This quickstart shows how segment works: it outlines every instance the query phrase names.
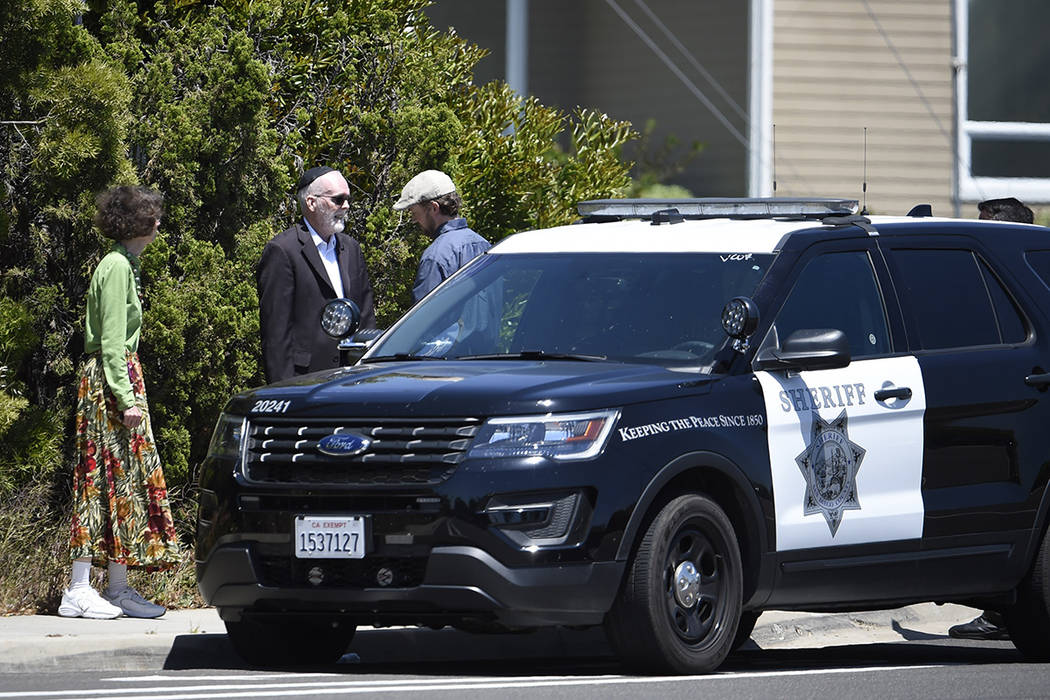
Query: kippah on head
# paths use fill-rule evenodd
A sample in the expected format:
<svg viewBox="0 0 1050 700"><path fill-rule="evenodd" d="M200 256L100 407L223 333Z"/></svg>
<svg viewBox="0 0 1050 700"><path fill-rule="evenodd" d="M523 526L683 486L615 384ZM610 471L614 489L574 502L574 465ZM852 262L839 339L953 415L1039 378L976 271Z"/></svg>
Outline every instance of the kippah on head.
<svg viewBox="0 0 1050 700"><path fill-rule="evenodd" d="M335 169L327 166L316 166L305 171L300 178L296 186L296 192L300 191L322 176L335 171Z"/></svg>

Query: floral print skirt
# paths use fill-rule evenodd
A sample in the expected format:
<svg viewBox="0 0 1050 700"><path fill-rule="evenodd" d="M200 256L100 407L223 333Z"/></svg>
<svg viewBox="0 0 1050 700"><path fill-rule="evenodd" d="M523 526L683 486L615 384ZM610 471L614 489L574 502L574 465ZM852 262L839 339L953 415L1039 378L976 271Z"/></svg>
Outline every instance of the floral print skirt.
<svg viewBox="0 0 1050 700"><path fill-rule="evenodd" d="M135 429L124 427L115 399L106 382L100 353L86 357L80 376L77 395L76 436L78 460L73 477L74 498L71 539L71 555L73 559L90 557L95 565L102 566L111 561L134 567L161 569L169 567L180 559L179 545L168 501L165 481L153 437L140 364L136 353L128 353L127 368L135 396L135 402L144 418Z"/></svg>

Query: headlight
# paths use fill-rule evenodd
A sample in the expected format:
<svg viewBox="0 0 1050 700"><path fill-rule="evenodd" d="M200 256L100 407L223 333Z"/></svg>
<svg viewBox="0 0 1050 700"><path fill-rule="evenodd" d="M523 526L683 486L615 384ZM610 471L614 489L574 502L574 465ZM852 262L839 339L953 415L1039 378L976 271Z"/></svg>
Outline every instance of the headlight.
<svg viewBox="0 0 1050 700"><path fill-rule="evenodd" d="M601 452L619 415L618 409L588 413L497 418L489 419L478 432L468 456L479 458L520 457L545 457L558 460L580 460L594 457Z"/></svg>
<svg viewBox="0 0 1050 700"><path fill-rule="evenodd" d="M223 413L219 417L212 436L208 451L208 457L223 457L236 458L240 456L245 434L245 428L246 418L239 416L230 415Z"/></svg>

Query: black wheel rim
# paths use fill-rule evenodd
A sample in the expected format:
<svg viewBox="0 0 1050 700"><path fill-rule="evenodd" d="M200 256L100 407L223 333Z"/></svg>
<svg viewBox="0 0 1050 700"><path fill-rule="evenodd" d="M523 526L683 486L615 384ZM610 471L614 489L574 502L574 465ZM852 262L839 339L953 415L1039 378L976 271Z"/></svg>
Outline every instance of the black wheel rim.
<svg viewBox="0 0 1050 700"><path fill-rule="evenodd" d="M692 645L698 645L710 637L712 632L717 629L724 614L724 602L726 595L727 576L724 570L726 560L722 552L709 535L695 525L687 524L678 530L668 547L664 569L666 609L671 626L683 642ZM695 603L685 607L675 593L677 569L685 562L691 562L701 577Z"/></svg>

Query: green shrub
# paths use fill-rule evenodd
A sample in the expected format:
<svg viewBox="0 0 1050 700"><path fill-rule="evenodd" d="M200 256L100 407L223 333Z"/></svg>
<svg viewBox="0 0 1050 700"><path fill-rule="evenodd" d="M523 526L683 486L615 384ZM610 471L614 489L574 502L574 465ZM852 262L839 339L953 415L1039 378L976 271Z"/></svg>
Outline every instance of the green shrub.
<svg viewBox="0 0 1050 700"><path fill-rule="evenodd" d="M0 610L49 609L67 574L73 387L82 353L85 293L94 266L109 246L91 226L95 193L117 183L143 183L165 193L167 211L158 240L143 254L144 322L140 350L155 432L186 554L182 567L159 577L134 578L163 602L186 604L197 600L192 583L193 473L205 452L214 421L230 393L261 383L255 269L262 246L296 218L291 186L304 168L323 163L342 170L354 194L347 230L361 241L374 285L380 325L390 324L406 307L418 257L429 241L390 206L406 180L423 168L443 168L455 178L474 227L493 242L516 230L571 221L576 200L622 193L630 182L619 149L635 135L629 125L584 108L568 115L518 97L502 83L474 87L471 72L485 52L454 34L434 31L422 11L428 0L159 0L154 3L119 0L6 0L0 7L0 112L10 124L0 125L0 361L0 536Z"/></svg>

